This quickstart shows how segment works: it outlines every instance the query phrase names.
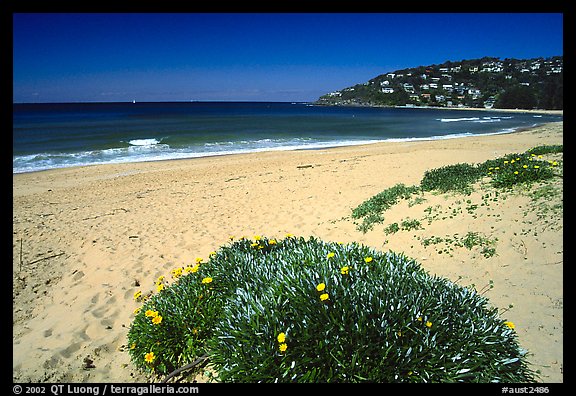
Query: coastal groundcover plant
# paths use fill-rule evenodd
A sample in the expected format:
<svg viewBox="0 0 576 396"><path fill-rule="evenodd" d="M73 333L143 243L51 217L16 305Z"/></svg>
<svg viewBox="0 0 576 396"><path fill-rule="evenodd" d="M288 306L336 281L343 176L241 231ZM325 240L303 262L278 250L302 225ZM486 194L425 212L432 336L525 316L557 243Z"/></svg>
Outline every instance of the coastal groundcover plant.
<svg viewBox="0 0 576 396"><path fill-rule="evenodd" d="M197 261L196 266L182 268L173 285L157 282L159 291L150 296L136 314L128 334L131 359L138 368L163 375L205 353L218 381L225 382L533 382L535 377L526 360L526 351L520 348L513 324L501 318L496 307L491 307L486 297L475 290L429 274L415 261L402 254L376 251L363 245L326 242L319 239L288 236L283 239L259 237L243 238L223 246L205 262Z"/></svg>
<svg viewBox="0 0 576 396"><path fill-rule="evenodd" d="M514 153L478 164L458 163L437 168L426 171L419 185L407 186L401 183L388 188L363 202L352 210L351 217L355 220L363 220L356 225L358 230L365 233L373 228L374 224L385 222L383 212L397 204L400 199L408 200L414 195L430 192L444 193L453 192L469 195L473 190L473 185L484 178L488 178L488 185L498 189L511 189L518 185L529 187L534 183L548 180L559 175L560 161L542 158L547 154L563 153L563 145L543 145L532 148L521 154Z"/></svg>

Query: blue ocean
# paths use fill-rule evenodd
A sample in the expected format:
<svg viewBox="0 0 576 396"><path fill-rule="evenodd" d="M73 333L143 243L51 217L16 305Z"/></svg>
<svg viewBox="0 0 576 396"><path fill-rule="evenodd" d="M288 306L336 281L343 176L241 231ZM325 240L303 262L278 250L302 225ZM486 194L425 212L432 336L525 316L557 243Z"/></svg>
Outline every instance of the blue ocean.
<svg viewBox="0 0 576 396"><path fill-rule="evenodd" d="M164 102L160 103L85 103L63 104L13 104L13 173L20 173L75 166L99 164L176 159L277 150L314 149L389 141L425 140L455 138L472 135L508 133L550 122L562 121L563 116L557 115L438 109L402 108L338 107L317 106L307 103L258 102Z"/></svg>

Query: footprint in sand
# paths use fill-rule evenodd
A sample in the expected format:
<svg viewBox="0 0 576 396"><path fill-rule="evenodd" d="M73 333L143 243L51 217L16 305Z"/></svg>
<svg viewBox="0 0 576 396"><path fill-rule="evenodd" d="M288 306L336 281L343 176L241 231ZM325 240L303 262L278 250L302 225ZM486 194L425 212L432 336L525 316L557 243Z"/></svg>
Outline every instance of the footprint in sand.
<svg viewBox="0 0 576 396"><path fill-rule="evenodd" d="M70 357L72 354L80 349L82 343L81 342L77 342L70 345L66 348L60 351L60 355L61 355L66 358L70 358Z"/></svg>

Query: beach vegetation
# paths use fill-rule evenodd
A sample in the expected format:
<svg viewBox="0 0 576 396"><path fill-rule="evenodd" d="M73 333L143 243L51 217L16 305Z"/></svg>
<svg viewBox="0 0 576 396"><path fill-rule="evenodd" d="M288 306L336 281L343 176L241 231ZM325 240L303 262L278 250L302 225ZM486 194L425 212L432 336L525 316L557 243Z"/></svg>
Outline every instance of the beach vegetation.
<svg viewBox="0 0 576 396"><path fill-rule="evenodd" d="M400 230L400 228L397 222L394 222L387 226L384 230L385 234L394 234Z"/></svg>
<svg viewBox="0 0 576 396"><path fill-rule="evenodd" d="M497 238L491 238L479 232L469 231L466 235L462 236L458 234L446 235L443 237L433 235L428 237L419 238L421 244L425 247L432 245L435 246L436 252L439 254L445 254L452 256L455 247L460 248L464 247L469 250L477 249L482 256L486 258L492 257L496 254L496 250L495 246L497 242Z"/></svg>
<svg viewBox="0 0 576 396"><path fill-rule="evenodd" d="M221 247L194 271L183 269L181 274L159 292L149 297L135 316L128 332L129 353L133 364L146 372L164 375L203 356L207 357L214 381L224 382L534 382L537 374L529 367L526 351L518 345L516 329L480 292L428 273L415 261L402 253L382 252L357 243L345 244L292 236L280 239L261 236L258 240L242 238ZM162 316L162 321L155 325L152 320Z"/></svg>
<svg viewBox="0 0 576 396"><path fill-rule="evenodd" d="M402 199L421 203L425 201L423 193L453 193L465 195L470 195L478 184L484 181L484 188L491 185L495 190L488 190L482 204L487 205L488 198L495 203L498 199L499 190L509 190L517 186L523 186L529 188L535 183L545 181L558 176L562 177L562 162L557 159L544 159L544 155L563 153L563 145L545 145L535 147L520 154L513 153L478 164L459 163L429 170L426 171L419 185L407 186L400 183L379 193L363 202L352 210L352 218L356 221L357 229L365 233L373 229L373 225L384 222L384 212L394 206ZM467 199L466 213L473 214L478 209L478 205ZM434 207L426 208L428 221L438 216L438 212L433 216ZM392 228L387 228L388 232L394 232ZM453 212L452 217L458 213Z"/></svg>
<svg viewBox="0 0 576 396"><path fill-rule="evenodd" d="M361 223L357 224L357 228L365 233L372 228L374 224L383 222L384 220L382 213L390 208L399 202L399 200L409 200L412 196L421 192L420 188L417 186L407 186L401 183L399 183L385 190L368 199L352 210L352 219L362 219Z"/></svg>
<svg viewBox="0 0 576 396"><path fill-rule="evenodd" d="M480 170L474 165L466 163L459 163L438 168L426 171L421 181L420 186L423 191L436 191L442 193L453 191L461 192L468 195L472 189L472 185L476 182L483 176Z"/></svg>
<svg viewBox="0 0 576 396"><path fill-rule="evenodd" d="M537 155L554 154L563 153L563 145L541 145L528 150L527 151L526 153L531 155L532 154Z"/></svg>

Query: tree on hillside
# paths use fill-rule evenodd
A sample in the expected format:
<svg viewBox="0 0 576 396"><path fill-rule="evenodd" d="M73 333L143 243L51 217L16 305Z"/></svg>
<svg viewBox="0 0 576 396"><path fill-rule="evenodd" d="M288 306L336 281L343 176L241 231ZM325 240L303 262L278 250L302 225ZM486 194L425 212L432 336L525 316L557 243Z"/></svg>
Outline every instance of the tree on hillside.
<svg viewBox="0 0 576 396"><path fill-rule="evenodd" d="M510 109L514 108L525 109L531 109L537 106L536 96L533 89L528 86L511 86L499 95L498 99L495 104L495 108L501 108Z"/></svg>
<svg viewBox="0 0 576 396"><path fill-rule="evenodd" d="M563 109L563 82L562 77L563 76L559 75L546 81L542 85L542 90L539 96L540 99L538 105L539 108L554 109Z"/></svg>

